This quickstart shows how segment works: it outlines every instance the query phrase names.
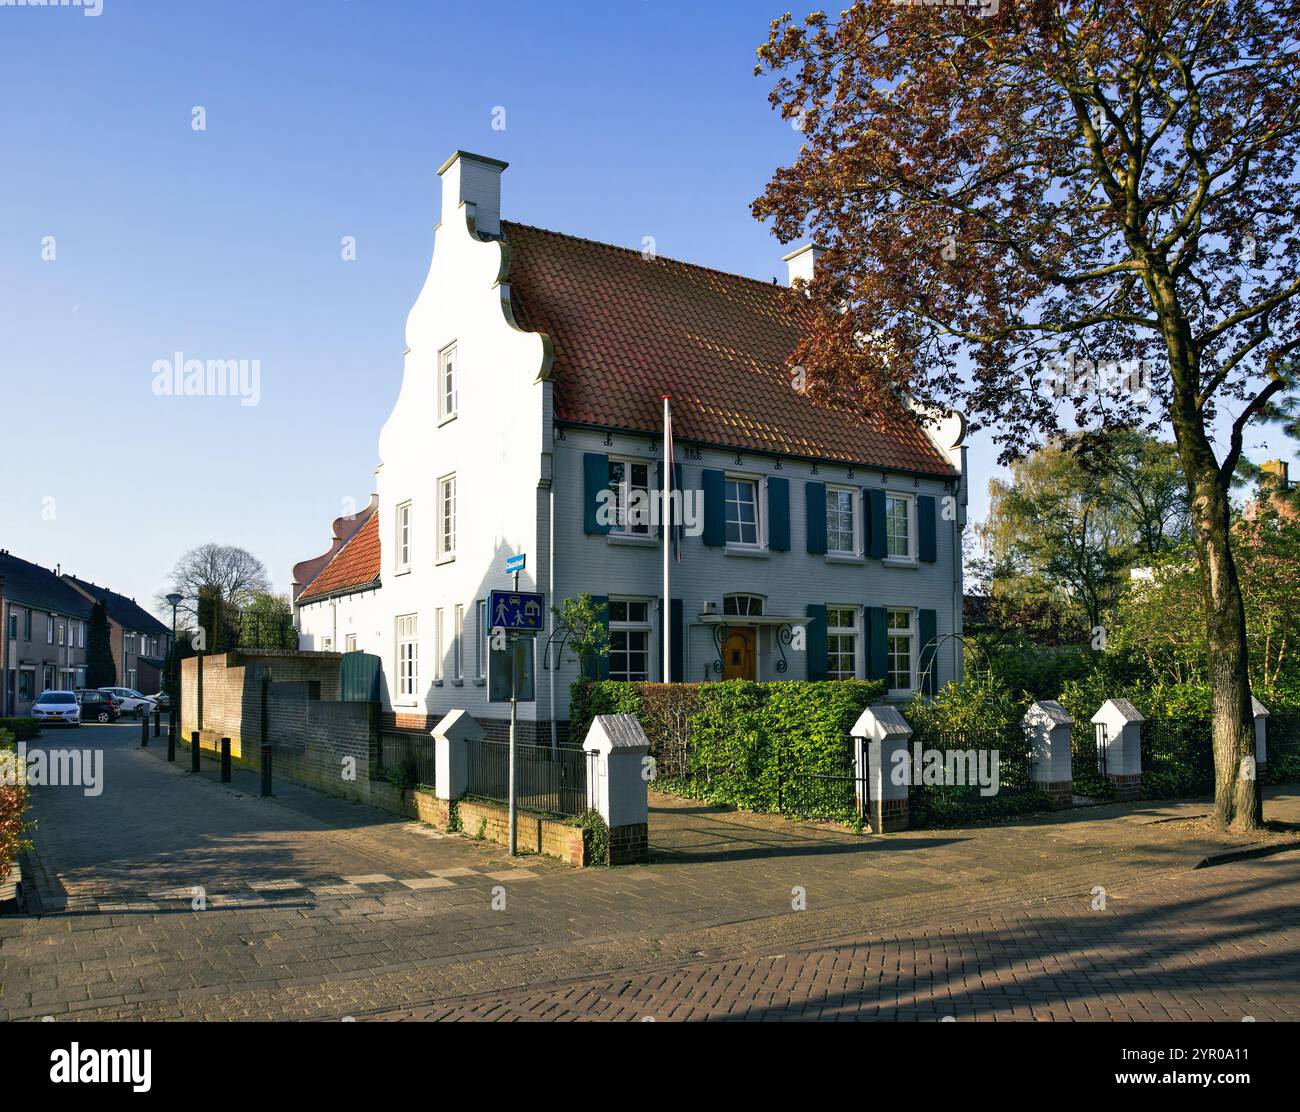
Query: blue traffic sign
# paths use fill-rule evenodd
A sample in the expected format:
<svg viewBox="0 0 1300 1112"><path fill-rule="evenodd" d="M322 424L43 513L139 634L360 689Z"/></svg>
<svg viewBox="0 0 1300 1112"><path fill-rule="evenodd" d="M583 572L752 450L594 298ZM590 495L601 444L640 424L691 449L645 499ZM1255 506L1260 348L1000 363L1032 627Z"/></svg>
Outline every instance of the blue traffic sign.
<svg viewBox="0 0 1300 1112"><path fill-rule="evenodd" d="M504 628L508 630L541 631L545 625L545 607L544 594L493 590L489 594L488 621L491 628Z"/></svg>
<svg viewBox="0 0 1300 1112"><path fill-rule="evenodd" d="M508 573L522 572L525 568L526 554L521 553L514 555L510 555L506 557L505 570Z"/></svg>

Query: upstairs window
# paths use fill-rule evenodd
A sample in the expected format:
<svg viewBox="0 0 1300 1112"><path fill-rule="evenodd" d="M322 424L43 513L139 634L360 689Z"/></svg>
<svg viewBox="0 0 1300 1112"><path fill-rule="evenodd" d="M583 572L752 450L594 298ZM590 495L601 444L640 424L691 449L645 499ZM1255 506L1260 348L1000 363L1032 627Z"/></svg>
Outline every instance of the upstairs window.
<svg viewBox="0 0 1300 1112"><path fill-rule="evenodd" d="M915 555L913 548L912 510L913 500L910 495L886 494L886 517L887 557L895 559L913 559Z"/></svg>
<svg viewBox="0 0 1300 1112"><path fill-rule="evenodd" d="M617 460L610 459L609 464L609 485L613 498L610 508L612 513L611 532L628 535L645 536L649 534L650 520L649 463Z"/></svg>
<svg viewBox="0 0 1300 1112"><path fill-rule="evenodd" d="M456 475L450 475L438 480L438 497L440 522L438 552L438 560L450 560L456 558L456 518L457 508Z"/></svg>
<svg viewBox="0 0 1300 1112"><path fill-rule="evenodd" d="M412 507L409 501L398 506L396 512L396 559L398 572L409 570L411 561L411 519Z"/></svg>
<svg viewBox="0 0 1300 1112"><path fill-rule="evenodd" d="M753 480L727 477L725 484L726 538L727 545L743 547L759 547L759 528L757 483Z"/></svg>
<svg viewBox="0 0 1300 1112"><path fill-rule="evenodd" d="M456 416L458 412L458 355L456 346L452 345L440 354L439 365L439 420L445 420Z"/></svg>
<svg viewBox="0 0 1300 1112"><path fill-rule="evenodd" d="M827 552L842 555L856 555L858 550L856 528L857 516L855 512L856 492L846 488L826 488L827 516Z"/></svg>

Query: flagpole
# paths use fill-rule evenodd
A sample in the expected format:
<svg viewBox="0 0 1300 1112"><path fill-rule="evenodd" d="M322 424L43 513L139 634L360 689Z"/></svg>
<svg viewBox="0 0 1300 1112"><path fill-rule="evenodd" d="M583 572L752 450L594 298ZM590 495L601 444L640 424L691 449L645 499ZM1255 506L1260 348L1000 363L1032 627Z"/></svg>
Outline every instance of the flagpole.
<svg viewBox="0 0 1300 1112"><path fill-rule="evenodd" d="M663 540L663 584L662 621L663 683L671 682L671 672L672 614L670 584L670 559L672 523L670 509L670 491L672 484L671 457L671 424L670 399L668 395L663 395L664 426L663 465L661 532Z"/></svg>

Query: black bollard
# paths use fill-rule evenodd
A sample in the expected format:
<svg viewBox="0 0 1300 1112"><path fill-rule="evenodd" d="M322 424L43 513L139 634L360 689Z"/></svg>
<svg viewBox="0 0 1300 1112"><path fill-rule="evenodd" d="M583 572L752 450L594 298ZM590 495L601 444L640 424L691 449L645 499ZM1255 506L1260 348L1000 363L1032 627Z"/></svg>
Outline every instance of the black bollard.
<svg viewBox="0 0 1300 1112"><path fill-rule="evenodd" d="M141 722L141 748L148 746L148 721L147 716L141 714L140 720Z"/></svg>
<svg viewBox="0 0 1300 1112"><path fill-rule="evenodd" d="M161 713L156 704L153 713L153 736L156 738L160 736L161 730Z"/></svg>
<svg viewBox="0 0 1300 1112"><path fill-rule="evenodd" d="M167 760L171 763L175 763L176 747L176 739L174 731L169 731L167 741Z"/></svg>
<svg viewBox="0 0 1300 1112"><path fill-rule="evenodd" d="M226 783L230 783L232 778L231 771L231 739L223 736L220 740L221 772L221 782Z"/></svg>
<svg viewBox="0 0 1300 1112"><path fill-rule="evenodd" d="M196 774L200 772L201 764L201 757L198 731L192 731L191 736L191 771Z"/></svg>
<svg viewBox="0 0 1300 1112"><path fill-rule="evenodd" d="M272 796L272 746L264 743L261 747L261 796L266 797Z"/></svg>

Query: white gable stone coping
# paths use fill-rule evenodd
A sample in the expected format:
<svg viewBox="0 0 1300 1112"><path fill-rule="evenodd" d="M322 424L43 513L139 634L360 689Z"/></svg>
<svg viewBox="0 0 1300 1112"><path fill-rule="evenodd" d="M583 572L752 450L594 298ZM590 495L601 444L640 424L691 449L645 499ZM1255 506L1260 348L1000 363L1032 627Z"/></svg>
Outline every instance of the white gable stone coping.
<svg viewBox="0 0 1300 1112"><path fill-rule="evenodd" d="M592 722L583 745L584 750L609 754L616 750L622 753L649 751L649 741L638 719L630 714L597 715Z"/></svg>
<svg viewBox="0 0 1300 1112"><path fill-rule="evenodd" d="M1093 716L1091 722L1095 724L1099 723L1121 727L1130 723L1143 723L1145 719L1130 700L1122 698L1113 698L1106 701Z"/></svg>
<svg viewBox="0 0 1300 1112"><path fill-rule="evenodd" d="M906 739L912 737L913 730L897 708L892 706L872 706L864 710L850 732L854 736L868 738L872 740Z"/></svg>
<svg viewBox="0 0 1300 1112"><path fill-rule="evenodd" d="M1025 715L1026 720L1033 719L1044 720L1054 726L1073 724L1073 720L1069 713L1059 702L1051 700L1041 700L1032 704Z"/></svg>
<svg viewBox="0 0 1300 1112"><path fill-rule="evenodd" d="M444 738L450 741L473 741L482 740L485 736L485 730L472 715L463 709L453 709L444 716L430 732L435 739Z"/></svg>

